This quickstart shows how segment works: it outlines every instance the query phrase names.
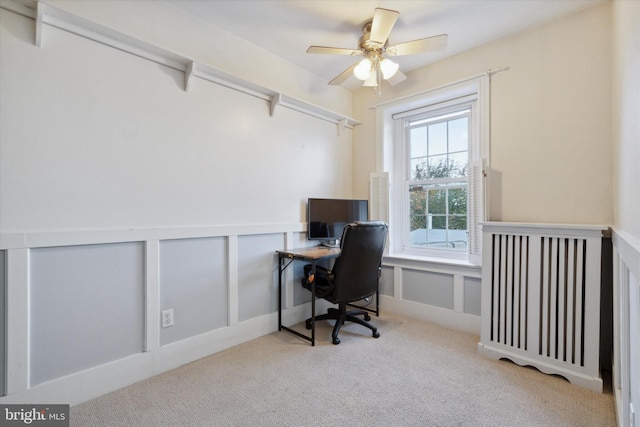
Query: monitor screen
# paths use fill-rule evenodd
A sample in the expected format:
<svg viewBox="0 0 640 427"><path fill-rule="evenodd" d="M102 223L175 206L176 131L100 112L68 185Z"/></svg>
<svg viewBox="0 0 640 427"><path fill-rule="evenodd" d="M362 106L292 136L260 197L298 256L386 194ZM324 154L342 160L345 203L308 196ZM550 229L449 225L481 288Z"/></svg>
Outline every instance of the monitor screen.
<svg viewBox="0 0 640 427"><path fill-rule="evenodd" d="M336 199L329 199L309 198L307 206L308 214L308 239L330 241L340 239L344 228L346 224L357 221L368 221L368 200Z"/></svg>

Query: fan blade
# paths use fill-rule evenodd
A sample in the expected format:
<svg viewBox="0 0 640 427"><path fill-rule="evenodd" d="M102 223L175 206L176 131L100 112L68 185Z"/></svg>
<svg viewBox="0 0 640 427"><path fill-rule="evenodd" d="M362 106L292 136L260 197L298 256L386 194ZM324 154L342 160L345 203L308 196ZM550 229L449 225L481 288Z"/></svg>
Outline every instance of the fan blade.
<svg viewBox="0 0 640 427"><path fill-rule="evenodd" d="M394 86L402 82L407 79L406 75L404 75L401 71L397 71L390 79L386 80L391 86Z"/></svg>
<svg viewBox="0 0 640 427"><path fill-rule="evenodd" d="M358 62L356 62L328 83L330 85L339 85L345 81L352 75L353 75L353 69L357 66Z"/></svg>
<svg viewBox="0 0 640 427"><path fill-rule="evenodd" d="M382 45L385 44L400 12L381 8L375 8L371 29L370 37L370 41L376 42Z"/></svg>
<svg viewBox="0 0 640 427"><path fill-rule="evenodd" d="M306 52L313 54L325 54L348 55L362 55L362 50L357 50L345 48L341 48L320 46L310 46Z"/></svg>
<svg viewBox="0 0 640 427"><path fill-rule="evenodd" d="M428 51L445 49L447 45L448 36L446 33L441 35L415 40L394 45L389 47L385 50L385 54L397 56L414 54Z"/></svg>

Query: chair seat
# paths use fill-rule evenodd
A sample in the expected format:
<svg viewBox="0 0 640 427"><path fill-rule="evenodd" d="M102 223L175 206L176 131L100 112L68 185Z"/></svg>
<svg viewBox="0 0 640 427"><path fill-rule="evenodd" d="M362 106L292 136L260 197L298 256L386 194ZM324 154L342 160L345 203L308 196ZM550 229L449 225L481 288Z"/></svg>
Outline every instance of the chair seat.
<svg viewBox="0 0 640 427"><path fill-rule="evenodd" d="M332 340L335 345L340 343L338 336L341 327L346 320L357 323L370 329L374 338L379 338L379 334L376 327L368 322L370 317L366 310L357 310L347 311L347 305L378 294L381 261L387 233L387 225L382 222L365 222L346 225L342 234L340 255L336 259L332 269L321 266L316 266L314 275L312 265L305 265L304 270L303 287L310 290L315 286L315 297L322 298L338 306L338 308L330 308L326 314L315 317L315 321L326 320L335 320L332 336ZM309 317L306 321L306 328L311 329L313 319Z"/></svg>

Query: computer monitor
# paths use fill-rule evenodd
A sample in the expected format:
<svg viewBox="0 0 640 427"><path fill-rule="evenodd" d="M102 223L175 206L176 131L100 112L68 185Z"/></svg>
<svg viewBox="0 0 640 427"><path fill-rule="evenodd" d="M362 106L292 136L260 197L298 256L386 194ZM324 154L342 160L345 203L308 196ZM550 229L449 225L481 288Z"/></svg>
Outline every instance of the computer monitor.
<svg viewBox="0 0 640 427"><path fill-rule="evenodd" d="M358 221L368 221L368 200L309 198L307 203L308 235L308 240L320 240L324 244L333 244L340 239L344 228L346 224Z"/></svg>

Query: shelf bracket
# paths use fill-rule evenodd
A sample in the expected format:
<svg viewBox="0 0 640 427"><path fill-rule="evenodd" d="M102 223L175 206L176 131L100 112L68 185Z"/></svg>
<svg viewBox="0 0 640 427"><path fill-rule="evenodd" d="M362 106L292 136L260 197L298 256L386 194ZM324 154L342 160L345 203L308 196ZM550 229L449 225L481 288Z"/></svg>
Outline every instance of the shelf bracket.
<svg viewBox="0 0 640 427"><path fill-rule="evenodd" d="M282 94L280 93L276 93L271 97L270 104L270 116L273 117L275 113L276 107L282 103Z"/></svg>
<svg viewBox="0 0 640 427"><path fill-rule="evenodd" d="M36 5L35 30L35 45L38 47L42 47L42 43L44 19L45 9L46 5L38 1Z"/></svg>
<svg viewBox="0 0 640 427"><path fill-rule="evenodd" d="M344 129L347 125L348 121L347 119L342 119L338 121L337 126L337 135L340 136L341 136Z"/></svg>
<svg viewBox="0 0 640 427"><path fill-rule="evenodd" d="M192 61L187 64L187 66L185 72L185 80L184 84L185 86L184 88L185 92L189 92L191 84L192 81L196 71L196 61Z"/></svg>

